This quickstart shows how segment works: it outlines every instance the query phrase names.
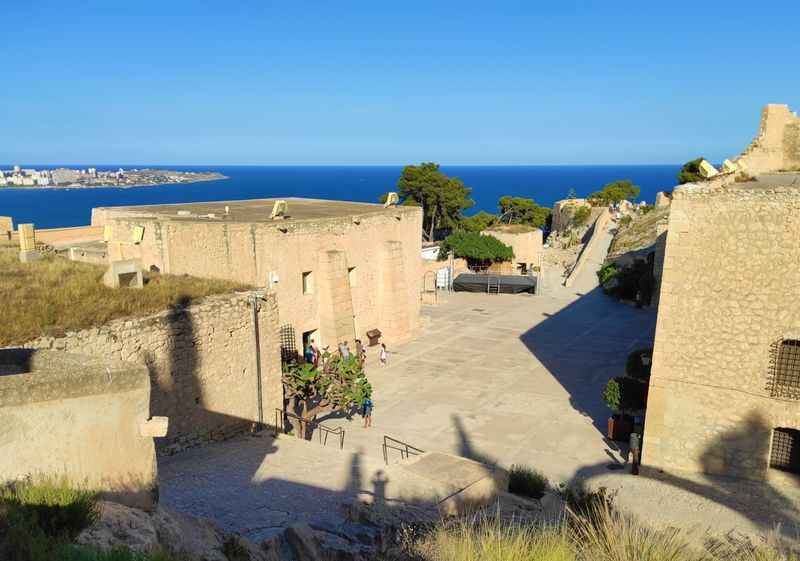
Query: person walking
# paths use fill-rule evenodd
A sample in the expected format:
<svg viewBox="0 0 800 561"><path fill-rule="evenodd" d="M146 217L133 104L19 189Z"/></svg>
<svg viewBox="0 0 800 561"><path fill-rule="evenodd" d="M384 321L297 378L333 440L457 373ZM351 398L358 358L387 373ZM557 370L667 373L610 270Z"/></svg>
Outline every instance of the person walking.
<svg viewBox="0 0 800 561"><path fill-rule="evenodd" d="M362 404L364 421L364 428L369 428L372 424L372 419L373 403L370 397L366 397Z"/></svg>
<svg viewBox="0 0 800 561"><path fill-rule="evenodd" d="M314 364L314 354L313 345L310 341L306 346L304 350L304 358L306 363Z"/></svg>
<svg viewBox="0 0 800 561"><path fill-rule="evenodd" d="M320 356L320 352L318 348L315 344L313 337L310 341L310 346L313 353L313 364L316 369L319 365Z"/></svg>
<svg viewBox="0 0 800 561"><path fill-rule="evenodd" d="M631 474L635 475L639 475L639 469L641 453L641 436L636 432L631 432L629 439L629 453L631 460Z"/></svg>
<svg viewBox="0 0 800 561"><path fill-rule="evenodd" d="M386 366L387 365L388 355L385 344L381 342L380 356L379 354L380 360L380 362L382 366Z"/></svg>
<svg viewBox="0 0 800 561"><path fill-rule="evenodd" d="M363 367L364 362L364 358L363 354L364 352L364 348L360 339L355 339L356 349L356 357L359 363L359 365Z"/></svg>

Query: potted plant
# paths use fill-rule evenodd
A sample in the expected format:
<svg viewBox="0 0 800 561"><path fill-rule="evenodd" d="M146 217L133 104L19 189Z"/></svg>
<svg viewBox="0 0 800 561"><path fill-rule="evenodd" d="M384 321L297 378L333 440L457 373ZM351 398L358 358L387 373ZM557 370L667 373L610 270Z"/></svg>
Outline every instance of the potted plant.
<svg viewBox="0 0 800 561"><path fill-rule="evenodd" d="M642 410L645 404L644 398L646 385L640 381L629 377L620 376L610 379L602 395L605 404L614 412L608 420L608 438L622 441L627 440L632 432L634 419L629 413Z"/></svg>

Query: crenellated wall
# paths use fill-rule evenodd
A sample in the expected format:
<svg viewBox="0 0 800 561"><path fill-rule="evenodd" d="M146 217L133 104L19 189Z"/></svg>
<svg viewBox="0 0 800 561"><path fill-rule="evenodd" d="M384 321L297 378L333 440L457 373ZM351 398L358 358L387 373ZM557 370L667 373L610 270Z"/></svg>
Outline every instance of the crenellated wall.
<svg viewBox="0 0 800 561"><path fill-rule="evenodd" d="M769 104L762 109L759 131L755 138L735 161L744 165L745 171L751 175L774 171L800 171L800 118L784 104Z"/></svg>

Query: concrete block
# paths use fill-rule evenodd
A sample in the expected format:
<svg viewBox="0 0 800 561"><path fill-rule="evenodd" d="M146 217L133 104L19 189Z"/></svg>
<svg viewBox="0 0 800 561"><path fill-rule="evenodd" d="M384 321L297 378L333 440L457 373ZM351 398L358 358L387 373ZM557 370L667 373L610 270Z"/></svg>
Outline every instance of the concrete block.
<svg viewBox="0 0 800 561"><path fill-rule="evenodd" d="M0 216L0 238L7 239L11 239L11 234L14 230L12 217L4 216Z"/></svg>
<svg viewBox="0 0 800 561"><path fill-rule="evenodd" d="M128 259L130 260L113 261L110 265L103 277L103 283L110 288L143 288L143 278L141 261L137 259Z"/></svg>
<svg viewBox="0 0 800 561"><path fill-rule="evenodd" d="M147 420L140 423L139 428L139 432L142 437L164 437L167 435L169 424L169 418L164 416L154 416Z"/></svg>
<svg viewBox="0 0 800 561"><path fill-rule="evenodd" d="M399 198L398 193L394 192L388 192L387 195L386 202L385 200L384 207L386 207L397 205L399 202Z"/></svg>
<svg viewBox="0 0 800 561"><path fill-rule="evenodd" d="M19 256L20 262L24 263L28 263L36 261L42 258L42 254L40 252L33 250L21 250Z"/></svg>
<svg viewBox="0 0 800 561"><path fill-rule="evenodd" d="M281 219L285 218L288 214L288 203L284 200L277 200L274 204L271 213L270 218L274 220L277 219Z"/></svg>

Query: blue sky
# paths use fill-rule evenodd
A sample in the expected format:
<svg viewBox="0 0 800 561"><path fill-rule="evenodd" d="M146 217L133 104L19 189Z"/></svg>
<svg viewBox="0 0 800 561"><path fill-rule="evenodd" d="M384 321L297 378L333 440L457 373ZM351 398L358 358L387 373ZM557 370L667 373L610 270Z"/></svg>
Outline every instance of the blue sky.
<svg viewBox="0 0 800 561"><path fill-rule="evenodd" d="M760 109L766 102L783 102L800 109L799 2L658 2L593 2L369 2L165 1L41 2L34 0L0 0L0 61L4 84L0 90L0 163L325 164L401 164L430 160L448 164L549 164L678 163L700 154L715 160L737 154L756 133Z"/></svg>

